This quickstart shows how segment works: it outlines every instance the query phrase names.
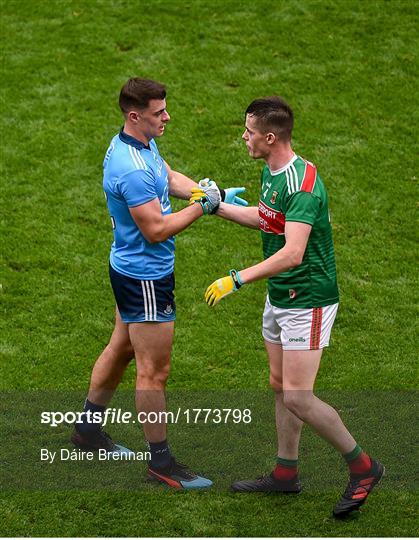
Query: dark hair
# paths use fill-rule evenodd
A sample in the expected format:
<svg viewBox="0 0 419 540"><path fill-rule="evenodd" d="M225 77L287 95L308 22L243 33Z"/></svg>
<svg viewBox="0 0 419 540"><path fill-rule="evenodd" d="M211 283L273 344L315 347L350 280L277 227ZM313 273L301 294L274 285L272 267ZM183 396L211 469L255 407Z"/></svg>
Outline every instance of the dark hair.
<svg viewBox="0 0 419 540"><path fill-rule="evenodd" d="M147 108L150 100L157 99L165 99L166 95L166 90L164 86L158 82L152 80L135 77L136 78L130 78L124 85L121 90L119 98L119 105L123 113L126 113L133 108L141 110Z"/></svg>
<svg viewBox="0 0 419 540"><path fill-rule="evenodd" d="M293 115L293 111L283 98L276 96L271 96L254 100L247 108L246 113L257 119L257 126L260 131L264 133L271 131L282 141L290 141L294 122Z"/></svg>

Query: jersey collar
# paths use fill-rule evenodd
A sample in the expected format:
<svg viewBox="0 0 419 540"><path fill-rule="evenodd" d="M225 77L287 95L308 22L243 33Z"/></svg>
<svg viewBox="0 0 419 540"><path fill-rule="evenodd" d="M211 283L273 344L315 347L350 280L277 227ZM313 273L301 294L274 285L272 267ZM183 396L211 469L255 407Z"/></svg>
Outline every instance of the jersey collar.
<svg viewBox="0 0 419 540"><path fill-rule="evenodd" d="M283 172L288 168L290 167L292 163L296 160L298 156L295 154L294 154L290 161L285 165L279 169L274 171L272 171L269 169L271 176L275 176Z"/></svg>
<svg viewBox="0 0 419 540"><path fill-rule="evenodd" d="M119 133L119 137L121 141L134 147L140 150L145 149L150 149L149 145L145 145L144 143L133 137L127 134L123 131L123 128L121 128Z"/></svg>

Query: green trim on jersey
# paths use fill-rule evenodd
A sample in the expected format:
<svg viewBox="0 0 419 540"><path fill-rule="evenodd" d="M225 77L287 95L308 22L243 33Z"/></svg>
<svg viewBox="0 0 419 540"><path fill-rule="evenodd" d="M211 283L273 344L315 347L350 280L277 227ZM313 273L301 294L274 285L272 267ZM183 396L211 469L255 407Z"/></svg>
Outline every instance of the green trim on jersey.
<svg viewBox="0 0 419 540"><path fill-rule="evenodd" d="M261 179L261 194L259 204L259 215L264 257L269 258L285 245L284 227L286 220L310 224L312 228L302 263L297 267L269 278L268 283L269 298L272 305L282 308L306 308L321 307L337 303L339 298L336 274L336 268L326 189L314 166L297 155L282 169L272 174L267 165L263 168Z"/></svg>

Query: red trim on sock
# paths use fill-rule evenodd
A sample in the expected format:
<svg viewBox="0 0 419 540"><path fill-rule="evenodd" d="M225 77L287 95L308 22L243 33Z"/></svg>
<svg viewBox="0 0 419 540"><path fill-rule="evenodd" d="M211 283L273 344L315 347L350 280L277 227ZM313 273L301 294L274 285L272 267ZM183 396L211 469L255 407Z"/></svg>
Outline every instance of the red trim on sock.
<svg viewBox="0 0 419 540"><path fill-rule="evenodd" d="M348 463L348 466L351 474L365 474L369 472L371 468L371 459L366 453L362 451L358 457L352 461Z"/></svg>
<svg viewBox="0 0 419 540"><path fill-rule="evenodd" d="M296 467L285 467L280 464L277 464L272 473L275 478L275 479L279 480L286 481L293 479L298 473L298 468Z"/></svg>

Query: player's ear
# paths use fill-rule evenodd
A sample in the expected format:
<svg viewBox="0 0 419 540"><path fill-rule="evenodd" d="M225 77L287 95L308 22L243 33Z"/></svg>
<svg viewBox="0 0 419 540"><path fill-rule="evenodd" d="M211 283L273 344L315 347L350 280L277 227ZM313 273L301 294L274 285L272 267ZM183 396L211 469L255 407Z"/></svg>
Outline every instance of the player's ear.
<svg viewBox="0 0 419 540"><path fill-rule="evenodd" d="M136 123L139 121L140 117L138 112L136 111L130 111L127 113L127 117L131 122Z"/></svg>
<svg viewBox="0 0 419 540"><path fill-rule="evenodd" d="M268 132L266 135L266 140L268 144L273 144L275 142L276 138L275 134L271 132Z"/></svg>

